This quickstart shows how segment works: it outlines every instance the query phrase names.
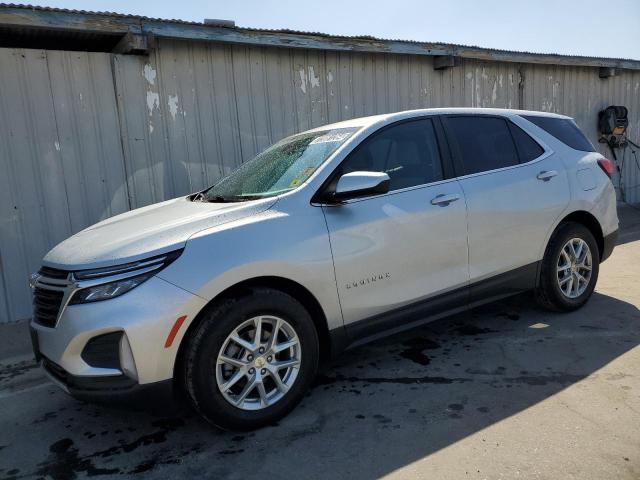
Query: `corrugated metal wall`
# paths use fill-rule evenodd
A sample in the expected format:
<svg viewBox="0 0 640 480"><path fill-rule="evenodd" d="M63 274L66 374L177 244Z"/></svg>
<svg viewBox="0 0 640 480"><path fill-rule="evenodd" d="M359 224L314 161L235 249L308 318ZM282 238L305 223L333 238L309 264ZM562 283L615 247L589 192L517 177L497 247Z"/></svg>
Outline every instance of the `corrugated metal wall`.
<svg viewBox="0 0 640 480"><path fill-rule="evenodd" d="M128 209L128 196L109 54L95 53L0 49L0 287L0 322L29 318L31 301L26 276L38 268L41 257L51 247L71 234L97 221Z"/></svg>
<svg viewBox="0 0 640 480"><path fill-rule="evenodd" d="M597 143L596 120L598 110L610 104L627 104L631 113L630 138L640 139L640 72L629 72L601 81L595 68L529 65L463 60L456 68L434 71L431 57L268 48L162 40L149 57L95 53L0 49L0 273L0 323L30 317L30 295L27 284L28 273L38 269L41 258L54 244L92 223L121 212L200 189L286 135L331 122L366 115L423 107L458 106L521 108L551 111L572 115L605 155L610 153ZM640 173L628 153L622 180L628 202L640 201Z"/></svg>

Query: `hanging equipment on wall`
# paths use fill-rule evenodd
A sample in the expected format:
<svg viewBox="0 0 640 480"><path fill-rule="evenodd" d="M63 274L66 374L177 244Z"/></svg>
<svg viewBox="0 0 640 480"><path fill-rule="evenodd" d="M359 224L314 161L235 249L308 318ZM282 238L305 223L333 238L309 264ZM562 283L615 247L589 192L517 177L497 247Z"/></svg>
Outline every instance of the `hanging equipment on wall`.
<svg viewBox="0 0 640 480"><path fill-rule="evenodd" d="M622 146L622 142L626 139L625 134L628 124L628 109L624 106L609 106L598 113L598 129L600 134L606 138L606 143L612 148L618 147Z"/></svg>
<svg viewBox="0 0 640 480"><path fill-rule="evenodd" d="M636 167L640 170L640 163L638 160L636 149L640 149L640 146L628 138L626 134L629 122L628 117L628 109L624 106L617 106L611 105L602 110L598 114L598 129L600 136L599 142L607 144L611 151L619 176L621 198L625 202L625 188L623 184L623 180L622 170L624 166L624 158L626 150L629 146L634 157ZM616 149L623 149L620 161L616 153Z"/></svg>

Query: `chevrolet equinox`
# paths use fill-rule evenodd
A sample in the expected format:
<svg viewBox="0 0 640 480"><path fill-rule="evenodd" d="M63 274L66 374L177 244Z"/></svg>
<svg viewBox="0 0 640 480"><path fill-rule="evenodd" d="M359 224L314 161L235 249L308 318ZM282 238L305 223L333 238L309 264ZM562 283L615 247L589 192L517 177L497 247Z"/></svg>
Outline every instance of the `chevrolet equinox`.
<svg viewBox="0 0 640 480"><path fill-rule="evenodd" d="M533 111L446 108L419 110L354 119L310 130L281 140L205 190L112 217L75 234L52 249L30 281L35 296L31 329L35 355L52 381L77 398L101 399L166 385L181 390L204 418L223 429L246 430L272 423L292 410L312 384L320 361L347 347L530 289L543 307L560 312L578 309L592 296L601 262L613 252L618 226L611 162L600 155L570 117Z"/></svg>

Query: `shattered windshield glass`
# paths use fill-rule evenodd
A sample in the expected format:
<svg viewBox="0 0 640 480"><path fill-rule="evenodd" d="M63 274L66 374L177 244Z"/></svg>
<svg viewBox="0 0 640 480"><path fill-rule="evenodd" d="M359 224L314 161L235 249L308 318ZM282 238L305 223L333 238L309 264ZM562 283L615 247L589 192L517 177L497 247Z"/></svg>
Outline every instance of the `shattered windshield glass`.
<svg viewBox="0 0 640 480"><path fill-rule="evenodd" d="M307 180L315 171L335 150L358 130L357 128L340 128L299 134L281 140L241 166L207 190L197 195L194 199L213 202L222 202L243 201L274 196L295 189Z"/></svg>

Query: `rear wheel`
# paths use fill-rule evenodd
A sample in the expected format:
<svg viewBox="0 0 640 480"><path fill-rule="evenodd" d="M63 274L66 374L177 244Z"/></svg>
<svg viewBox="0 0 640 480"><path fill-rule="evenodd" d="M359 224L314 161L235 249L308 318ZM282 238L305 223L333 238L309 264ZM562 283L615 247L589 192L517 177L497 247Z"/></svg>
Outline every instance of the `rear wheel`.
<svg viewBox="0 0 640 480"><path fill-rule="evenodd" d="M569 222L560 225L550 240L542 262L539 284L536 290L536 296L540 305L548 309L556 311L569 311L577 309L586 303L592 294L598 277L600 259L597 243L591 232L584 226L577 223Z"/></svg>
<svg viewBox="0 0 640 480"><path fill-rule="evenodd" d="M254 429L275 422L291 411L301 399L311 384L317 369L319 348L316 330L309 314L299 302L283 292L257 287L249 295L227 301L210 309L187 345L184 377L186 389L195 408L210 422L224 429L237 430Z"/></svg>

